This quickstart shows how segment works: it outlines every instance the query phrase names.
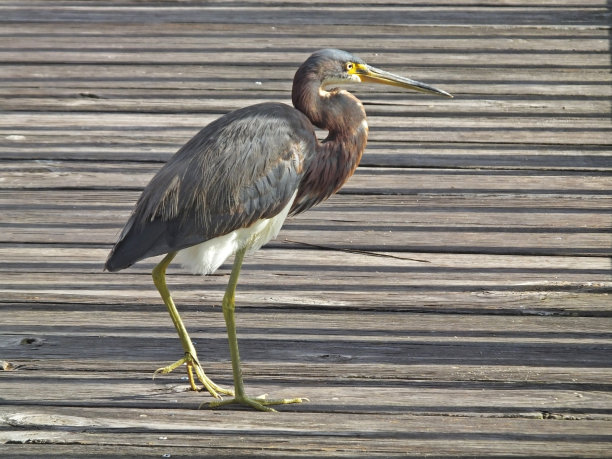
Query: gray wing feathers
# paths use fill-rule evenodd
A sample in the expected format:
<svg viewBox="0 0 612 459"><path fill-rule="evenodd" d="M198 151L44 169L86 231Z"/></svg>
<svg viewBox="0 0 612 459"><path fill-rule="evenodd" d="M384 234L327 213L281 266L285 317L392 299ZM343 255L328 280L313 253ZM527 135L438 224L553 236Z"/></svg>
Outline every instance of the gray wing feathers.
<svg viewBox="0 0 612 459"><path fill-rule="evenodd" d="M262 218L269 218L280 212L288 203L298 186L301 179L305 155L314 150L314 134L309 122L300 112L283 104L260 104L230 113L207 126L182 147L154 177L144 190L108 259L105 267L110 271L122 269L144 258L181 249L250 225Z"/></svg>

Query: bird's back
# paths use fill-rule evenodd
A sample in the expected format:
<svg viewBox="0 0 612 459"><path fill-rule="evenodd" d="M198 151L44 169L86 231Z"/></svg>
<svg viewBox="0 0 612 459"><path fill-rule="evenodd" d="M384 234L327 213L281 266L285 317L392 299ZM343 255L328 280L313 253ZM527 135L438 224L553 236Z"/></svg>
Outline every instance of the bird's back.
<svg viewBox="0 0 612 459"><path fill-rule="evenodd" d="M182 147L160 170L145 188L104 267L111 272L123 269L144 258L180 250L252 225L257 221L274 217L288 205L299 185L305 167L316 150L316 141L311 123L301 112L285 104L265 103L234 111L218 119L203 129Z"/></svg>

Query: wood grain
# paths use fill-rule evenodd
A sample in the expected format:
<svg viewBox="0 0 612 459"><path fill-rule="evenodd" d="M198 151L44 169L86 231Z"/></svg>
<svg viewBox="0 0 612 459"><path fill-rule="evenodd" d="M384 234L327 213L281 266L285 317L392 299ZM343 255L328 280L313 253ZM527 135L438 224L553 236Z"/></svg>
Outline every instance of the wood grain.
<svg viewBox="0 0 612 459"><path fill-rule="evenodd" d="M541 0L389 2L381 0L308 4L297 0L185 2L27 0L0 4L0 450L5 457L426 457L610 457L612 450L612 334L612 149L610 1ZM324 47L349 49L376 66L438 86L456 95L452 101L381 87L352 87L368 112L371 139L359 170L341 192L319 207L289 220L278 238L246 260L239 287L237 317L247 390L254 395L309 397L309 403L283 407L275 416L237 409L210 411L199 406L211 397L189 391L182 370L152 379L153 370L178 359L182 352L166 310L152 284L150 272L158 258L145 260L116 275L102 272L103 261L144 186L165 160L204 125L233 109L263 101L289 102L294 69L314 50ZM228 262L214 275L202 278L171 265L167 280L208 374L221 385L231 386L231 372L220 302L231 269Z"/></svg>

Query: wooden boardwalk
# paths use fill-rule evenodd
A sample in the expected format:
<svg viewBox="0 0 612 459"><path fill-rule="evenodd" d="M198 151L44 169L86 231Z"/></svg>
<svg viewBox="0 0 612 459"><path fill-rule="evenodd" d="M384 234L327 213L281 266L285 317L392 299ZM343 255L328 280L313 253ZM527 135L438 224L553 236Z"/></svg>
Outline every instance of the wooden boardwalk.
<svg viewBox="0 0 612 459"><path fill-rule="evenodd" d="M612 457L612 129L611 3L604 0L549 0L382 2L223 1L21 1L0 2L0 362L0 454L4 457L178 457L219 456L390 457L399 456ZM323 205L287 222L279 238L246 261L239 287L237 316L247 389L253 394L309 397L309 404L282 407L277 415L233 409L211 411L197 408L211 397L188 391L183 371L152 379L152 371L181 357L180 344L149 276L155 260L148 260L116 275L102 272L103 261L141 190L160 165L202 126L234 108L266 100L289 102L292 73L313 50L336 46L356 53L372 64L435 85L457 95L451 100L369 86L353 89L368 110L371 137L361 168L342 191ZM215 275L201 279L172 267L167 278L208 371L218 383L231 386L231 372L220 303L230 266L226 265Z"/></svg>

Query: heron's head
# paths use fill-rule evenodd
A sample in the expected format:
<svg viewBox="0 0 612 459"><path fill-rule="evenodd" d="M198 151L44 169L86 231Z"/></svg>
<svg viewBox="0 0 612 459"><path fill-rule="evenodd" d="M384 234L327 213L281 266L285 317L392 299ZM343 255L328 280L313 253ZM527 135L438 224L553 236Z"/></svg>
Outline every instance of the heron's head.
<svg viewBox="0 0 612 459"><path fill-rule="evenodd" d="M294 79L294 85L306 75L318 80L322 89L334 85L352 83L375 83L395 86L431 94L454 97L447 92L421 82L400 76L378 69L367 64L361 59L345 51L334 49L322 49L312 54L299 68Z"/></svg>

